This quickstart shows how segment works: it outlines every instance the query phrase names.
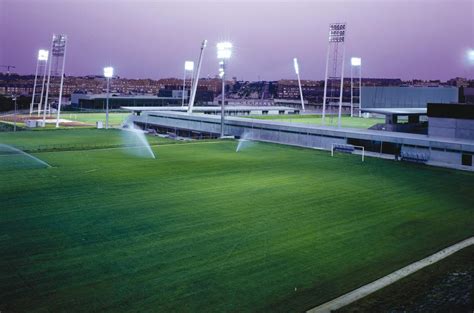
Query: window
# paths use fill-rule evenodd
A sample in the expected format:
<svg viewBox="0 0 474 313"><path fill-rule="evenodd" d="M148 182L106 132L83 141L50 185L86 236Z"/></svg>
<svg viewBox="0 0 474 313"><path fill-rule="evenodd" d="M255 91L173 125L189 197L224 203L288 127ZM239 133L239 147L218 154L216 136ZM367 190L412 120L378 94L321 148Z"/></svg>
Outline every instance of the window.
<svg viewBox="0 0 474 313"><path fill-rule="evenodd" d="M470 154L462 154L462 165L468 166L472 166L472 155Z"/></svg>

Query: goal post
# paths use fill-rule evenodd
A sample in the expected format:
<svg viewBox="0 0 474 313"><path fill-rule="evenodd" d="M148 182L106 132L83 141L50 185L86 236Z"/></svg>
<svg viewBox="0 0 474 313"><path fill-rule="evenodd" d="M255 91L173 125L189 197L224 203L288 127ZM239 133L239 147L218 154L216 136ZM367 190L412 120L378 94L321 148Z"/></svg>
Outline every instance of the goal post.
<svg viewBox="0 0 474 313"><path fill-rule="evenodd" d="M335 152L339 152L343 153L354 154L358 151L360 151L362 162L364 162L365 154L365 148L362 146L360 146L348 144L332 143L331 146L331 157L333 157Z"/></svg>

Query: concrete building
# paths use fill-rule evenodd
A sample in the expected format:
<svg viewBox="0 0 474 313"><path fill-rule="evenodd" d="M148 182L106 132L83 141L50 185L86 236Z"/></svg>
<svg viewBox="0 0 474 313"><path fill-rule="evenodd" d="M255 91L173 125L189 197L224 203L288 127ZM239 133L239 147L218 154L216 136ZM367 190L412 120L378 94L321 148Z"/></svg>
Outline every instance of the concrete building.
<svg viewBox="0 0 474 313"><path fill-rule="evenodd" d="M340 128L334 127L309 125L234 117L226 117L225 134L237 137L243 137L252 140L263 141L321 149L330 150L333 144L346 144L363 146L368 153L373 156L387 157L438 166L469 170L474 170L471 160L474 153L474 138L445 137L377 130ZM181 112L173 112L169 111L150 111L133 114L129 119L139 126L147 129L151 128L165 132L174 132L183 137L193 133L193 136L216 137L220 134L220 117L216 115L192 114Z"/></svg>
<svg viewBox="0 0 474 313"><path fill-rule="evenodd" d="M225 115L234 116L257 115L276 115L299 114L300 110L295 108L280 106L225 106L224 111ZM187 106L183 107L179 106L169 107L146 107L122 107L121 109L133 112L133 114L139 116L143 113L146 115L155 112L187 112ZM196 106L192 108L194 114L220 115L221 111L220 106Z"/></svg>
<svg viewBox="0 0 474 313"><path fill-rule="evenodd" d="M120 107L125 106L133 107L138 106L142 107L146 106L150 107L173 106L177 106L182 104L182 92L180 91L175 93L170 97L161 97L150 95L123 95L111 94L109 98L109 109L120 109ZM105 109L107 94L97 94L75 93L71 97L71 106L78 109L95 110L103 110Z"/></svg>
<svg viewBox="0 0 474 313"><path fill-rule="evenodd" d="M453 139L470 140L474 140L474 104L428 104L428 113L429 123L428 132L429 136L444 137Z"/></svg>

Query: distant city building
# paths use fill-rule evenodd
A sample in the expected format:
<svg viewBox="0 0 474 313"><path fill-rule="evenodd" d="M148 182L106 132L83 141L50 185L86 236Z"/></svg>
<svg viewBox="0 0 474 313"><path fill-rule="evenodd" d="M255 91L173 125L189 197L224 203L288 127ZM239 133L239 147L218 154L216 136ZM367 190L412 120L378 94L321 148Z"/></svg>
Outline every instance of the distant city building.
<svg viewBox="0 0 474 313"><path fill-rule="evenodd" d="M462 101L462 93L459 89L459 95L455 96L457 88L474 87L474 81L458 77L444 82L437 80L416 80L404 81L400 79L378 78L362 78L362 105L369 107L404 107L426 107L426 102L440 102L445 103ZM270 100L275 99L282 100L299 100L299 92L297 80L260 81L238 81L235 77L226 82L226 97L230 102L242 105L272 105ZM178 78L165 78L157 80L149 79L130 79L117 77L112 80L110 89L112 93L126 96L139 95L157 97L179 97L173 91L182 97L183 80ZM65 76L63 96L70 98L72 94L100 94L105 92L106 82L102 75L90 75L86 76ZM8 95L10 94L31 95L33 90L34 75L4 74L0 73L0 94ZM219 103L222 85L220 78L200 78L195 101L197 105L210 105ZM317 109L322 102L324 89L324 80L302 80L302 89L304 98L310 108ZM346 77L344 81L343 98L343 106L350 102L350 79ZM466 101L472 101L472 92L465 89ZM188 97L191 84L191 80L186 80L186 98ZM52 94L58 94L60 90L55 90L53 85Z"/></svg>
<svg viewBox="0 0 474 313"><path fill-rule="evenodd" d="M175 93L175 97L161 97L150 95L129 95L111 94L109 101L109 109L119 109L123 106L132 107L150 107L173 106L181 106L182 98L179 93ZM71 98L71 107L81 110L104 110L107 96L106 94L94 94L74 93Z"/></svg>
<svg viewBox="0 0 474 313"><path fill-rule="evenodd" d="M469 85L469 81L465 78L460 77L456 77L456 78L451 79L447 81L447 84L452 86L459 87L468 87Z"/></svg>

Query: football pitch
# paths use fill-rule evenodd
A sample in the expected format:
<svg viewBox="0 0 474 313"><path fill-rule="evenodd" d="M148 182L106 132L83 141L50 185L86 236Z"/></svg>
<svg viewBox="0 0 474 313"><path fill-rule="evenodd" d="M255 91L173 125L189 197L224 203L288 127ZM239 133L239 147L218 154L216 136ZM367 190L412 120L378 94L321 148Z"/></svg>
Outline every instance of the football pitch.
<svg viewBox="0 0 474 313"><path fill-rule="evenodd" d="M219 141L175 143L163 138L149 137L156 159L140 157L129 152L134 147L119 147L121 133L117 130L62 130L0 134L0 143L27 146L36 157L50 164L51 168L11 165L8 154L0 155L0 312L85 312L98 311L115 312L132 311L175 312L282 311L302 312L363 285L474 234L474 173L369 158L362 163L359 156L337 154L333 159L328 152L264 143L252 143L236 154L236 141ZM103 144L103 149L67 150L52 151L35 147L47 143L84 141L84 136Z"/></svg>
<svg viewBox="0 0 474 313"><path fill-rule="evenodd" d="M65 111L62 115L62 118L68 119L68 120L81 122L94 125L98 121L102 121L105 126L106 117L106 113L85 113L79 112L81 113L69 112ZM131 114L129 112L125 113L111 112L109 115L109 123L111 127L116 126L120 126L125 119Z"/></svg>
<svg viewBox="0 0 474 313"><path fill-rule="evenodd" d="M313 114L297 115L293 115L274 115L254 116L250 117L252 118L284 122L297 123L317 125L323 125L321 115ZM351 128L362 128L366 129L371 127L379 123L383 123L386 121L382 118L366 118L352 117L344 115L341 118L341 126ZM338 119L337 115L327 115L325 119L325 126L338 126Z"/></svg>

